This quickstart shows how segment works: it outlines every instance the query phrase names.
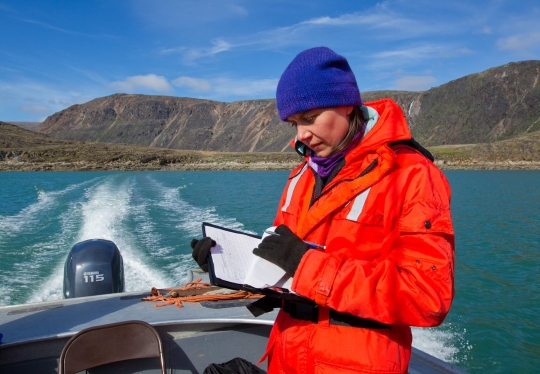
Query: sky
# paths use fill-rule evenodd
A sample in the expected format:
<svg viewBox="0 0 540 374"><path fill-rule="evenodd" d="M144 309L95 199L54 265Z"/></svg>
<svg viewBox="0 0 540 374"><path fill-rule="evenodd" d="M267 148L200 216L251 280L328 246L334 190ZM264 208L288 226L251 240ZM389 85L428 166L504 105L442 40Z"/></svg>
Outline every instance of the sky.
<svg viewBox="0 0 540 374"><path fill-rule="evenodd" d="M348 59L361 91L392 90L424 91L462 77L512 62L540 59L540 2L536 0L395 0L381 1L359 0L107 0L0 0L0 121L41 122L47 117L70 106L117 93L127 93L199 98L226 102L274 98L276 86L282 72L298 53L312 47L327 46Z"/></svg>

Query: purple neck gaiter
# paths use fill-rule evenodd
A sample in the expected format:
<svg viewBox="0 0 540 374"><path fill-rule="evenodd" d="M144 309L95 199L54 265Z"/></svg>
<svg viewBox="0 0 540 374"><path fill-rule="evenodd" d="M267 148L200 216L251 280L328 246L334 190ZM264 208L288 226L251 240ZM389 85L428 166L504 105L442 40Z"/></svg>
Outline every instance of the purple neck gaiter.
<svg viewBox="0 0 540 374"><path fill-rule="evenodd" d="M365 124L360 132L358 132L349 143L343 150L332 155L328 157L317 157L312 150L311 155L308 162L312 169L317 173L323 178L328 177L331 173L336 165L344 158L347 153L359 144L365 131Z"/></svg>

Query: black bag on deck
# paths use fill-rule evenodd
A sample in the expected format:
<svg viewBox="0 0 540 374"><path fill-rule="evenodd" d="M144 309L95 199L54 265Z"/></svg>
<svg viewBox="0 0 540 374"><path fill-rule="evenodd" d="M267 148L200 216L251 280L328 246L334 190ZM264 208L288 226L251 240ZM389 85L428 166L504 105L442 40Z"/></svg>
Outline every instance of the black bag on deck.
<svg viewBox="0 0 540 374"><path fill-rule="evenodd" d="M242 358L237 357L225 363L219 364L211 364L204 370L203 374L266 374L266 372L255 365Z"/></svg>

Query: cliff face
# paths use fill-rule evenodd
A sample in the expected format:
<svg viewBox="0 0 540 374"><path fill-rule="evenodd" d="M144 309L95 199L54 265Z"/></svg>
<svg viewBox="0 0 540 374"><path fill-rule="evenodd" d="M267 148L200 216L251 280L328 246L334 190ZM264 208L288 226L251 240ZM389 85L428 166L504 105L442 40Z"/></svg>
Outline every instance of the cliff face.
<svg viewBox="0 0 540 374"><path fill-rule="evenodd" d="M39 127L37 131L61 139L134 144L173 149L252 152L278 152L291 150L287 145L294 136L294 130L279 120L274 100L258 100L227 103L187 98L118 94L96 99L84 104L70 107L49 117ZM424 92L380 91L362 93L363 100L367 102L384 97L393 98L400 106L407 117L414 137L425 146L491 142L515 137L540 130L540 61L525 61L506 65L464 77Z"/></svg>
<svg viewBox="0 0 540 374"><path fill-rule="evenodd" d="M81 105L75 105L51 116L38 128L38 132L62 139L92 141L110 143L124 143L174 149L247 152L252 151L283 151L286 145L294 135L293 129L279 121L273 100L244 101L229 103L175 97L116 94L111 96L96 99Z"/></svg>
<svg viewBox="0 0 540 374"><path fill-rule="evenodd" d="M451 144L483 143L504 140L540 130L540 61L525 61L517 63L512 63L458 79L424 92L415 93L394 91L369 92L363 97L370 100L391 96L401 107L407 117L414 137L423 144L429 146Z"/></svg>

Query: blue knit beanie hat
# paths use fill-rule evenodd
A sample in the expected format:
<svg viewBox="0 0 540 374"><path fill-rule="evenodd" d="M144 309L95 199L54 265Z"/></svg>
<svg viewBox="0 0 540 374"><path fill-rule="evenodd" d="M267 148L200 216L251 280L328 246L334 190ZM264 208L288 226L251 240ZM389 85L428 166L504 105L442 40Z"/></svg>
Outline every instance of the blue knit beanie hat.
<svg viewBox="0 0 540 374"><path fill-rule="evenodd" d="M327 47L317 47L303 51L297 55L284 71L277 86L276 103L280 118L284 121L292 115L301 112L318 108L322 108L342 106L362 106L362 101L355 77L347 61L343 56L339 55Z"/></svg>

